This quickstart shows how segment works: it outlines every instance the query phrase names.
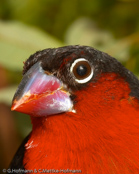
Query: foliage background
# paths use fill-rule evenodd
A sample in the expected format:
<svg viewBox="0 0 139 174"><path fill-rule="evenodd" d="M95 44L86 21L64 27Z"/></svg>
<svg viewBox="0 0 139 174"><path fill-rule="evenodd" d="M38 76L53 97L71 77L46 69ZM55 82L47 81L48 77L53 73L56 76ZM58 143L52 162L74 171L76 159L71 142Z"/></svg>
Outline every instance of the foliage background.
<svg viewBox="0 0 139 174"><path fill-rule="evenodd" d="M76 44L85 45L89 45L106 52L117 58L120 61L129 69L138 76L139 74L139 0L85 0L38 0L26 0L22 1L18 0L0 0L0 79L1 77L0 84L0 171L3 168L7 168L15 152L23 139L31 130L31 125L29 116L22 114L10 111L11 101L17 87L22 77L22 70L23 62L32 54L36 51L50 47L56 47L64 45Z"/></svg>

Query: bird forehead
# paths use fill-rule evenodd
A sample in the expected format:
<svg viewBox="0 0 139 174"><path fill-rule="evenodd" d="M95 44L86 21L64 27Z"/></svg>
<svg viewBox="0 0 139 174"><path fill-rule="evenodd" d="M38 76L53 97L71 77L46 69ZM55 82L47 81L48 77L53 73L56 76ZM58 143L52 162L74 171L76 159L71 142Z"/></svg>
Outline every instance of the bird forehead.
<svg viewBox="0 0 139 174"><path fill-rule="evenodd" d="M37 62L40 61L44 70L49 70L56 69L58 70L59 68L65 66L63 65L68 65L69 62L73 59L80 57L82 55L85 59L89 52L90 53L95 52L95 49L92 48L87 46L79 46L75 45L73 46L67 46L56 48L51 48L45 49L41 51L37 51L37 52L33 54L25 61L23 69L23 74L25 74L28 70L32 66ZM90 55L89 57L91 57Z"/></svg>

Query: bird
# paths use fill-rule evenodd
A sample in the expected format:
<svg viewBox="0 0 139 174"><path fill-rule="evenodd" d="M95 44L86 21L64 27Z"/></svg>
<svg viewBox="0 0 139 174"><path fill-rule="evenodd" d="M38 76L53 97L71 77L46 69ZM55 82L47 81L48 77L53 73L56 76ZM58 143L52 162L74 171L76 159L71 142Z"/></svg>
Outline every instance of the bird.
<svg viewBox="0 0 139 174"><path fill-rule="evenodd" d="M32 174L46 170L57 170L62 173L73 173L94 174L135 174L139 173L139 81L133 73L127 69L116 59L109 55L90 46L70 45L56 48L48 48L37 52L33 54L25 61L23 69L23 77L13 98L11 110L21 112L30 115L32 126L32 131L25 139L19 148L14 157L9 168L14 169L33 170Z"/></svg>

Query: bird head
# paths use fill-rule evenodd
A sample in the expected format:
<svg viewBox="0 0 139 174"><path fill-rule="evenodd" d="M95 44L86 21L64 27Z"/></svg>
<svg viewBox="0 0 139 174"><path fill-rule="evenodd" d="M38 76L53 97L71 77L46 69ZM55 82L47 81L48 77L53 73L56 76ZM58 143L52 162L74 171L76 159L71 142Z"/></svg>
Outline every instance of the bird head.
<svg viewBox="0 0 139 174"><path fill-rule="evenodd" d="M97 116L100 110L106 108L109 110L114 105L116 105L116 101L120 101L123 99L129 100L129 96L133 97L136 95L135 92L138 87L136 83L136 77L129 71L121 65L118 61L107 54L90 47L86 46L66 46L58 48L51 49L47 49L37 52L29 57L29 59L25 62L23 72L23 78L14 96L12 106L12 110L14 110L28 114L32 116L37 117L47 116L69 112L74 113L74 115L80 115L81 112L82 117L86 117L86 113L91 113L90 115Z"/></svg>

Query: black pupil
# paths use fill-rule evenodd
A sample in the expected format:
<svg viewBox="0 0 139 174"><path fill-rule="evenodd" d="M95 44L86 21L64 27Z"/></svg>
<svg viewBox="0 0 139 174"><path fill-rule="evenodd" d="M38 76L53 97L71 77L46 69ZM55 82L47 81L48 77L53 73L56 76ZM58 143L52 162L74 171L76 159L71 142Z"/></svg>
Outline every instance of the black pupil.
<svg viewBox="0 0 139 174"><path fill-rule="evenodd" d="M79 76L83 76L86 75L87 71L87 67L84 65L79 65L76 69L76 71Z"/></svg>

